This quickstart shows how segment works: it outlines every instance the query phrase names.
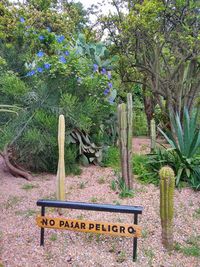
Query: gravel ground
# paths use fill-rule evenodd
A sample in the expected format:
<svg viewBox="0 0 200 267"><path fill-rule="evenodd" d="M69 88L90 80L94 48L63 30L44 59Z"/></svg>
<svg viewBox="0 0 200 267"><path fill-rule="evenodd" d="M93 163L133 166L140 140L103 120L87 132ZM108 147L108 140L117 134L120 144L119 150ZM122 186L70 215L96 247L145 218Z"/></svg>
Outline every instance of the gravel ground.
<svg viewBox="0 0 200 267"><path fill-rule="evenodd" d="M161 245L161 230L159 212L159 189L152 185L142 185L134 181L135 194L134 198L120 199L118 194L110 189L110 184L114 177L113 171L109 168L102 168L94 166L83 168L81 176L66 176L66 200L76 201L132 205L139 205L144 207L144 212L139 217L139 225L142 226L142 237L138 239L138 258L136 263L132 263L132 239L128 238L113 237L104 235L96 235L88 233L82 233L50 229L45 229L45 247L39 247L40 229L36 225L35 218L40 212L40 208L36 206L36 200L43 198L54 199L55 195L55 176L47 174L41 174L28 183L21 178L16 178L5 172L1 158L0 161L0 180L1 184L0 195L0 208L1 212L0 229L0 261L4 267L64 267L71 266L75 267L82 266L86 267L95 266L132 266L145 267L149 266L160 267L199 267L200 263L199 258L186 255L179 251L174 251L169 255ZM200 237L200 218L199 214L200 202L200 192L195 192L187 188L180 191L176 190L175 197L175 215L174 240L185 247L190 247L189 240L198 240ZM64 217L78 219L129 223L133 221L132 216L124 214L118 214L89 211L65 210ZM46 214L59 217L54 209L48 208Z"/></svg>

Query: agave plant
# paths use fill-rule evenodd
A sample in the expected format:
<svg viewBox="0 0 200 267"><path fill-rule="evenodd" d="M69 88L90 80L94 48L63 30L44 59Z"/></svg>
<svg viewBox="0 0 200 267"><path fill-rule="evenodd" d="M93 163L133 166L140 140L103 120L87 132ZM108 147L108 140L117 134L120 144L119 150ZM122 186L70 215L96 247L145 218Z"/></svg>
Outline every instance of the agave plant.
<svg viewBox="0 0 200 267"><path fill-rule="evenodd" d="M199 113L199 110L193 111L190 116L188 111L185 107L183 117L182 123L180 117L177 113L174 117L171 114L170 118L173 129L173 133L169 132L165 132L160 129L159 130L163 135L168 142L172 147L172 148L177 154L180 160L180 164L176 176L176 185L178 185L181 180L187 180L191 184L194 189L200 189L200 160L198 156L197 157L197 152L200 146L200 130L198 127L198 123L197 121Z"/></svg>
<svg viewBox="0 0 200 267"><path fill-rule="evenodd" d="M77 130L79 129L73 129L68 136L67 141L68 139L68 143L77 143L79 147L79 159L82 164L86 166L90 163L93 163L98 165L101 163L102 159L102 147L98 147L93 143L92 143L88 134L83 131Z"/></svg>

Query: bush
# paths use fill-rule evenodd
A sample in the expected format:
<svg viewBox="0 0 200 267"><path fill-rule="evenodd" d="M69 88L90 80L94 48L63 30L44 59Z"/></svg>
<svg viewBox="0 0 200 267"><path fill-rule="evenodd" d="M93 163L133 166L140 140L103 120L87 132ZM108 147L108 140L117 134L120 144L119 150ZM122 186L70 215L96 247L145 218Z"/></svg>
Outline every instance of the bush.
<svg viewBox="0 0 200 267"><path fill-rule="evenodd" d="M0 45L0 53L6 50L6 61L10 60L15 61L18 43L18 39L27 50L23 50L23 57L20 57L20 63L17 69L19 73L15 73L6 69L0 77L0 90L1 104L17 105L24 108L19 112L19 116L11 121L9 114L1 112L0 124L4 136L0 136L0 145L3 150L4 145L8 144L12 150L10 154L10 159L15 162L34 172L45 171L55 172L57 168L58 151L57 142L58 115L62 113L65 117L67 133L66 138L65 154L66 160L66 173L72 171L76 173L80 171L76 164L80 152L77 145L67 140L70 132L74 130L84 132L93 146L93 136L96 143L101 145L110 133L109 128L109 121L106 128L101 127L104 123L115 110L115 105L114 101L116 94L110 71L113 58L109 60L108 55L108 51L102 43L94 44L88 44L82 35L75 41L76 36L71 42L65 37L47 29L39 29L29 25L27 19L26 23L17 22L16 28L19 28L16 34L20 34L14 43L12 43L12 49L2 49L8 46L2 42ZM7 64L10 68L14 66L13 64ZM31 39L31 46L27 45ZM96 151L91 155L95 157Z"/></svg>
<svg viewBox="0 0 200 267"><path fill-rule="evenodd" d="M115 169L115 170L119 170L120 168L120 153L119 148L115 147L105 147L104 151L103 152L103 158L102 162L103 166L107 167L111 167Z"/></svg>
<svg viewBox="0 0 200 267"><path fill-rule="evenodd" d="M139 155L135 154L134 153L132 162L133 166L133 173L138 176L139 181L146 184L151 183L155 185L159 185L159 181L158 172L154 172L154 171L149 161L148 155Z"/></svg>

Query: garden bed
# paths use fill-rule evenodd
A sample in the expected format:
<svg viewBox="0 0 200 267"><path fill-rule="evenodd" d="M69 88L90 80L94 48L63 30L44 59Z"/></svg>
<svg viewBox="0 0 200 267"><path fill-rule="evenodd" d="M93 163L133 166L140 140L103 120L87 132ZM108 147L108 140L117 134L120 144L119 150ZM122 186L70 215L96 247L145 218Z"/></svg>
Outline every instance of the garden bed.
<svg viewBox="0 0 200 267"><path fill-rule="evenodd" d="M1 159L0 166L0 178L1 182L0 199L1 218L0 223L0 259L4 267L18 267L32 266L37 267L50 266L54 267L79 266L139 266L143 267L152 266L160 266L169 267L174 266L195 267L199 266L198 250L200 241L199 229L200 221L200 192L195 192L189 188L185 188L180 191L176 190L175 195L175 217L174 238L177 243L173 252L169 255L162 246L161 241L161 229L159 211L159 189L153 185L143 185L136 181L134 185L135 190L133 198L120 199L118 192L112 191L110 187L111 182L115 178L112 169L93 166L82 169L82 174L78 176L66 176L66 200L89 202L132 205L140 205L144 207L144 212L139 217L139 223L142 227L142 236L138 241L138 259L136 263L132 263L132 239L128 238L113 237L104 235L98 235L48 229L45 232L45 247L40 247L39 243L40 231L35 222L36 215L40 213L40 208L36 206L36 201L42 198L55 199L55 175L43 174L35 176L31 182L27 182L20 178L14 178L5 172L3 164ZM131 223L133 220L133 216L124 214L116 214L99 212L74 210L66 210L63 217L69 218L113 222L126 222ZM48 208L46 214L51 215L58 216L54 209Z"/></svg>

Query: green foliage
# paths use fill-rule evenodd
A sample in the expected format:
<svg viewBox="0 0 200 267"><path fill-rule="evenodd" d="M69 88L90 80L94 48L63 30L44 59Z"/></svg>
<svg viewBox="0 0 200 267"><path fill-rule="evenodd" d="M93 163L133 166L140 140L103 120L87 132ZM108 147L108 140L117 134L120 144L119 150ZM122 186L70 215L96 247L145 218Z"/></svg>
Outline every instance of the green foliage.
<svg viewBox="0 0 200 267"><path fill-rule="evenodd" d="M175 250L182 253L187 256L200 257L200 236L196 235L198 236L193 236L189 237L186 241L187 245L181 245L178 243L175 244L174 249Z"/></svg>
<svg viewBox="0 0 200 267"><path fill-rule="evenodd" d="M105 167L111 167L116 170L119 170L120 166L120 155L119 148L115 147L108 147L104 149L103 157L103 161L102 162Z"/></svg>
<svg viewBox="0 0 200 267"><path fill-rule="evenodd" d="M110 186L113 191L117 191L118 189L119 193L119 197L122 198L129 198L134 197L134 191L129 189L126 185L124 181L125 180L121 178L123 177L120 177L119 173L117 171L116 174L117 178L116 179L111 181L111 185Z"/></svg>
<svg viewBox="0 0 200 267"><path fill-rule="evenodd" d="M111 81L106 69L105 75L101 73L101 67L105 66L105 62L109 63L109 69L114 59L108 59L108 51L104 44L87 42L85 36L84 46L89 50L79 54L77 41L77 28L82 29L85 15L80 5L67 3L60 6L62 13L56 11L58 7L57 3L53 3L54 9L47 1L33 1L27 4L27 8L23 9L21 5L16 9L0 6L4 10L2 20L1 28L4 34L0 43L0 91L1 103L10 105L7 109L15 106L24 108L16 112L20 115L14 119L5 112L1 112L0 122L2 134L0 138L0 146L2 150L7 143L11 147L10 159L30 170L36 172L46 171L55 172L57 168L58 151L57 138L57 118L60 113L65 114L66 122L67 138L72 132L80 133L75 140L72 136L65 146L65 155L66 173L81 173L77 163L87 157L89 162L99 163L101 159L101 146L106 138L109 143L109 125L103 128L104 122L115 109L113 93L114 89L110 88L110 94L106 96L103 92ZM96 61L91 47L95 47L95 55L101 58L104 65L99 66L99 71L93 71L93 65ZM84 138L89 139L89 144L84 142ZM42 56L37 55L39 51L43 53ZM9 28L8 20L13 25ZM111 105L108 100L112 95ZM47 69L44 64L48 64Z"/></svg>
<svg viewBox="0 0 200 267"><path fill-rule="evenodd" d="M193 215L194 218L199 219L200 219L200 208L197 208L195 211L195 213Z"/></svg>
<svg viewBox="0 0 200 267"><path fill-rule="evenodd" d="M158 168L155 172L154 170L155 168L149 160L148 156L146 155L139 155L135 154L134 153L132 162L133 166L133 173L138 176L139 181L140 181L145 184L151 183L155 185L159 185ZM155 162L157 162L156 160Z"/></svg>
<svg viewBox="0 0 200 267"><path fill-rule="evenodd" d="M20 110L20 108L16 106L12 105L0 104L0 112L5 112L14 114L18 115L17 110Z"/></svg>
<svg viewBox="0 0 200 267"><path fill-rule="evenodd" d="M119 0L117 1L112 1L113 8L116 8L116 13L106 15L101 17L103 28L108 30L108 41L113 44L112 48L120 57L118 68L119 76L124 87L123 89L128 91L131 85L136 84L142 84L144 98L145 91L151 91L151 96L145 104L145 109L149 122L152 118L155 105L159 105L162 112L163 123L169 115L170 110L179 111L182 117L184 106L185 104L190 108L194 106L195 100L199 94L200 71L199 64L200 39L199 34L200 25L199 21L200 7L199 1L195 0L187 1L160 1L156 0L134 1L127 1ZM126 12L123 11L126 6Z"/></svg>
<svg viewBox="0 0 200 267"><path fill-rule="evenodd" d="M119 263L124 263L122 262L126 261L126 255L125 251L120 251L120 252L117 257L116 261Z"/></svg>
<svg viewBox="0 0 200 267"><path fill-rule="evenodd" d="M174 118L171 114L171 122L173 126L174 135L170 132L165 132L160 129L160 131L171 146L178 158L179 165L176 171L176 185L179 185L180 181L185 181L189 182L191 186L195 189L200 189L200 158L196 155L200 145L200 129L198 129L197 118L198 120L199 111L197 110L192 112L190 117L188 110L186 108L183 115L183 122L182 124L181 119L177 113Z"/></svg>
<svg viewBox="0 0 200 267"><path fill-rule="evenodd" d="M27 190L27 191L33 189L34 188L38 188L38 185L33 185L35 184L27 183L29 184L24 184L22 187L22 189Z"/></svg>
<svg viewBox="0 0 200 267"><path fill-rule="evenodd" d="M136 96L134 96L133 111L133 135L136 136L144 136L148 135L148 130L147 119L144 110L144 106L142 102L142 99L140 99L140 95L136 94Z"/></svg>
<svg viewBox="0 0 200 267"><path fill-rule="evenodd" d="M147 121L146 116L144 112L145 111L138 110L133 112L133 135L136 136L144 136L148 135Z"/></svg>
<svg viewBox="0 0 200 267"><path fill-rule="evenodd" d="M87 55L92 58L93 62L99 66L101 68L111 69L112 65L111 64L119 59L118 58L117 56L114 56L110 59L108 59L108 58L110 54L109 50L106 48L104 44L100 42L95 44L93 43L88 44L87 45L85 36L83 34L79 34L78 38L76 42L77 49L80 54Z"/></svg>
<svg viewBox="0 0 200 267"><path fill-rule="evenodd" d="M2 95L6 94L7 98L6 100L8 100L12 102L18 101L19 102L21 97L28 91L28 89L25 83L21 80L15 74L11 72L7 72L0 76L0 94Z"/></svg>

